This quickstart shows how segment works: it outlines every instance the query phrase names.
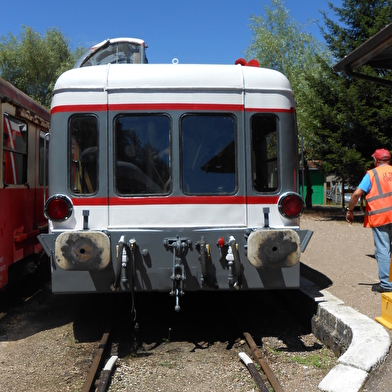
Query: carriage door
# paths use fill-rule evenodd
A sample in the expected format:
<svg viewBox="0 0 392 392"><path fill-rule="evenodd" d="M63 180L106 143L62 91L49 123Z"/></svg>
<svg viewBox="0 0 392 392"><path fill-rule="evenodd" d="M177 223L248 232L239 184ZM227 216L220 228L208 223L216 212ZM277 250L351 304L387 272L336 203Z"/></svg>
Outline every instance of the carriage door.
<svg viewBox="0 0 392 392"><path fill-rule="evenodd" d="M248 201L252 199L252 203L248 202L248 224L251 226L263 226L270 223L265 221L265 211L272 212L271 207L276 209L277 197L277 193L279 185L278 154L278 145L277 141L278 129L278 120L277 116L267 113L254 113L249 115L248 122L250 125L250 131L248 137L250 144L250 152L247 167L250 174L248 177Z"/></svg>
<svg viewBox="0 0 392 392"><path fill-rule="evenodd" d="M172 185L170 163L170 151L171 119L167 114L159 113L147 113L124 112L110 115L113 128L111 135L113 148L112 152L113 156L110 162L114 167L110 173L114 173L111 187L113 191L109 200L109 227L127 227L132 226L141 227L159 225L164 221L163 216L168 207L159 204L160 197L165 197L170 194ZM151 208L144 209L147 196L158 204L155 213L150 213Z"/></svg>
<svg viewBox="0 0 392 392"><path fill-rule="evenodd" d="M80 113L71 115L68 122L69 132L69 152L68 162L69 182L70 190L74 197L74 213L80 220L80 227L87 227L90 229L100 229L107 226L107 201L108 195L107 190L107 186L106 127L107 122L106 115L106 111L98 111L95 113Z"/></svg>

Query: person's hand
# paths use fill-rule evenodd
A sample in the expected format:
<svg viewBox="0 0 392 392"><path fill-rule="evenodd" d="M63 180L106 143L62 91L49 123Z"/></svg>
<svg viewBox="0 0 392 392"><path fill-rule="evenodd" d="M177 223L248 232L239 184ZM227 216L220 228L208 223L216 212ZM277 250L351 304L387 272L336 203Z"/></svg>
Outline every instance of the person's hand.
<svg viewBox="0 0 392 392"><path fill-rule="evenodd" d="M354 216L353 211L349 211L349 209L346 213L346 221L351 224L353 222Z"/></svg>

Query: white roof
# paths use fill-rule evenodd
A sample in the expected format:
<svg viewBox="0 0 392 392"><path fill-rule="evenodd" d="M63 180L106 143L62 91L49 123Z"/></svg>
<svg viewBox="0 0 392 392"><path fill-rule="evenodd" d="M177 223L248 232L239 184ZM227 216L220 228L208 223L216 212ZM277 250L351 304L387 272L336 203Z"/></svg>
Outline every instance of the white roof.
<svg viewBox="0 0 392 392"><path fill-rule="evenodd" d="M287 78L279 72L274 70L249 66L233 65L174 64L108 64L110 65L96 66L70 70L60 76L55 86L54 91L65 89L81 88L85 89L96 88L110 89L114 88L157 87L230 88L252 88L272 90L282 90L291 91L291 86Z"/></svg>
<svg viewBox="0 0 392 392"><path fill-rule="evenodd" d="M111 43L115 43L124 42L134 43L142 45L144 44L144 40L136 38L129 38L123 37L125 38L115 38L107 40L105 40L92 46L92 48L94 48L102 45L108 41Z"/></svg>
<svg viewBox="0 0 392 392"><path fill-rule="evenodd" d="M285 96L284 107L295 107L292 89L288 79L282 74L274 70L248 66L234 65L173 64L110 64L106 65L80 68L70 70L61 75L55 85L53 95L78 91L82 94L84 90L90 93L94 92L116 93L139 90L147 91L151 94L155 92L162 95L167 92L172 93L185 91L188 93L209 94L213 92L215 96L221 92L225 94L236 93L266 93ZM55 105L65 103L60 99Z"/></svg>

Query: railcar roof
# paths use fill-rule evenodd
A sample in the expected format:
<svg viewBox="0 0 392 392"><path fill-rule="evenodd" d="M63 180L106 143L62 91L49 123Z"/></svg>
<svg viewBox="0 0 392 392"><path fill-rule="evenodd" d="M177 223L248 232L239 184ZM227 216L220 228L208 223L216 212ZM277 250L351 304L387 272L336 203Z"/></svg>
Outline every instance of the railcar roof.
<svg viewBox="0 0 392 392"><path fill-rule="evenodd" d="M105 40L97 44L92 46L92 48L94 48L103 44L109 41L110 43L127 42L132 43L136 43L142 45L146 44L145 43L144 40L136 38L120 37L121 38L116 38Z"/></svg>
<svg viewBox="0 0 392 392"><path fill-rule="evenodd" d="M57 81L53 93L70 90L92 90L99 91L144 88L149 89L156 88L217 89L264 90L292 92L291 86L287 78L279 72L274 70L256 67L236 65L175 64L109 64L105 65L73 69L62 74Z"/></svg>
<svg viewBox="0 0 392 392"><path fill-rule="evenodd" d="M48 109L37 102L17 88L10 83L1 78L0 79L0 100L3 102L10 102L17 105L21 106L25 109L31 111L40 116L47 121L51 120L50 119L50 113Z"/></svg>

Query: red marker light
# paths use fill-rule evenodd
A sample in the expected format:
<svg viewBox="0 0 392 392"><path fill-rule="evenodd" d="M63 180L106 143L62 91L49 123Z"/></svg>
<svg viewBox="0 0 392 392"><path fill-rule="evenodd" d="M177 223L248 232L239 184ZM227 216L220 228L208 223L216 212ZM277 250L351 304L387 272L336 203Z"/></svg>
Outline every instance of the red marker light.
<svg viewBox="0 0 392 392"><path fill-rule="evenodd" d="M301 215L304 207L304 203L302 198L297 193L289 192L281 197L278 203L278 207L279 211L284 217L289 218L295 218Z"/></svg>
<svg viewBox="0 0 392 392"><path fill-rule="evenodd" d="M73 208L71 200L67 196L63 195L55 195L50 197L47 201L45 205L44 213L47 218L57 222L63 221L67 219L71 216Z"/></svg>
<svg viewBox="0 0 392 392"><path fill-rule="evenodd" d="M249 61L248 64L249 66L258 67L260 66L259 62L255 59L253 59Z"/></svg>
<svg viewBox="0 0 392 392"><path fill-rule="evenodd" d="M66 202L64 200L60 199L56 199L47 204L47 210L48 216L52 219L56 220L60 220L64 219L67 215L68 211L68 206Z"/></svg>
<svg viewBox="0 0 392 392"><path fill-rule="evenodd" d="M225 241L221 236L218 240L218 244L221 248L225 245Z"/></svg>
<svg viewBox="0 0 392 392"><path fill-rule="evenodd" d="M235 61L235 65L241 64L239 65L245 66L247 65L247 61L245 59L241 58L240 58Z"/></svg>

